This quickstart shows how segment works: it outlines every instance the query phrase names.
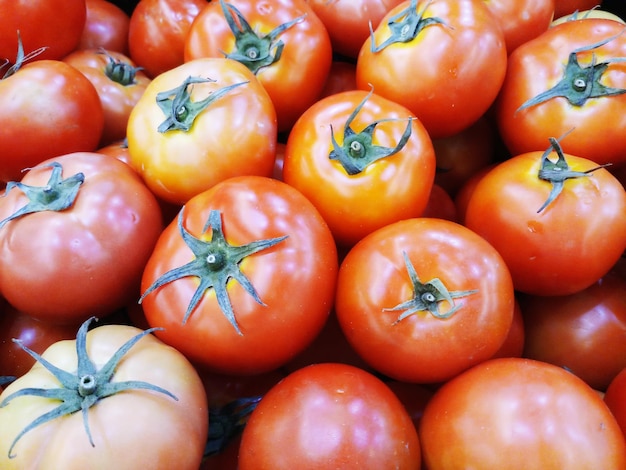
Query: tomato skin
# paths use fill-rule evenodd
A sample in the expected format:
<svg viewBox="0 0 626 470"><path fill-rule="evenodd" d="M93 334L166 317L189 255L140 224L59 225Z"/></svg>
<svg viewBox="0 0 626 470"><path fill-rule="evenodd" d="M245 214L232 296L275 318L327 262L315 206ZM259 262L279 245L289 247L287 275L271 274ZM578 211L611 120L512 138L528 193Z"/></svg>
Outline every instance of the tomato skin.
<svg viewBox="0 0 626 470"><path fill-rule="evenodd" d="M22 184L43 187L49 182L51 170L47 164L56 162L62 166L64 179L82 171L86 178L72 206L64 211L46 211L28 214L8 222L0 231L0 252L3 261L0 267L0 291L10 304L22 312L43 320L75 324L93 315L106 316L137 298L142 270L162 229L160 208L154 196L127 165L109 156L87 152L79 152L61 156L44 162L24 175ZM28 200L18 188L14 188L0 200L0 221L24 206Z"/></svg>
<svg viewBox="0 0 626 470"><path fill-rule="evenodd" d="M249 174L263 176L272 176L277 138L276 116L269 96L257 79L245 66L233 60L222 58L205 58L188 62L164 73L152 80L130 114L127 129L128 145L131 165L141 174L149 188L160 198L171 203L182 204L194 196L227 178ZM213 102L198 115L189 131L175 130L163 133L157 130L167 117L156 102L156 94L178 88L189 76L209 78L215 82L193 84L190 92L192 101L197 102L226 86L248 82L231 90ZM209 166L212 171L198 171Z"/></svg>
<svg viewBox="0 0 626 470"><path fill-rule="evenodd" d="M238 334L217 304L214 289L207 290L185 324L182 320L198 284L198 277L182 278L165 285L144 297L142 304L146 318L151 326L165 327L156 336L180 350L196 364L213 371L233 375L249 375L268 371L283 365L308 346L322 329L332 307L338 265L336 248L330 231L318 212L302 194L285 183L269 178L254 176L244 176L229 179L194 197L185 204L183 226L198 238L202 232L211 210L221 211L225 237L230 244L241 245L258 240L289 236L277 245L247 257L240 264L241 270L253 285L265 306L259 304L235 281L226 286L235 317L242 334ZM142 283L142 293L162 274L194 259L193 253L183 241L175 220L163 232L145 268ZM209 233L202 238L210 240Z"/></svg>
<svg viewBox="0 0 626 470"><path fill-rule="evenodd" d="M446 381L470 367L492 357L504 342L512 323L514 307L514 294L510 274L499 254L480 237L461 225L442 219L416 218L391 224L367 236L350 250L341 264L338 278L335 308L341 327L349 342L367 363L381 373L396 380L419 383L434 383ZM402 253L407 254L421 282L426 284L437 277L450 292L478 291L455 300L460 309L447 318L439 318L424 308L397 322L403 310L388 311L415 296ZM442 314L452 308L447 301L440 304Z"/></svg>
<svg viewBox="0 0 626 470"><path fill-rule="evenodd" d="M612 268L626 248L626 193L621 185L606 169L599 169L588 176L565 181L561 194L541 212L537 212L548 198L552 185L538 177L543 151L521 154L499 164L481 178L473 189L465 213L465 225L483 237L499 251L511 272L516 289L525 293L539 295L564 295L582 290L596 282ZM583 172L597 166L593 161L571 155L564 154L571 170Z"/></svg>
<svg viewBox="0 0 626 470"><path fill-rule="evenodd" d="M244 430L239 455L239 470L346 468L379 469L383 468L420 469L419 439L409 416L400 401L386 385L373 375L355 367L342 364L324 363L309 366L292 373L276 385L264 396L251 416Z"/></svg>
<svg viewBox="0 0 626 470"><path fill-rule="evenodd" d="M590 98L581 106L571 105L567 99L560 96L520 110L522 105L530 99L552 88L563 78L565 66L571 53L578 48L585 47L614 36L608 43L591 51L577 53L579 64L586 68L593 62L599 64L611 59L626 56L626 37L622 34L624 25L608 19L587 19L566 22L553 27L517 49L509 57L507 74L495 107L496 119L503 142L513 155L545 149L548 137L559 138L564 150L568 153L589 159L599 164L608 163L617 164L626 161L626 116L623 112L626 102L626 94ZM626 65L622 62L611 62L599 81L602 85L615 88L626 88Z"/></svg>
<svg viewBox="0 0 626 470"><path fill-rule="evenodd" d="M576 11L580 11L592 9L602 5L603 1L601 0L555 0L555 18L558 18L568 14L572 14Z"/></svg>
<svg viewBox="0 0 626 470"><path fill-rule="evenodd" d="M618 470L626 467L626 442L615 420L599 395L579 378L559 367L529 359L503 358L484 362L443 385L427 403L420 425L420 436L425 463L429 470L453 468L543 469L548 470L595 468Z"/></svg>
<svg viewBox="0 0 626 470"><path fill-rule="evenodd" d="M377 46L390 37L390 29L387 23L388 19L409 7L410 2L405 1L389 12L371 37L364 42L357 59L357 87L365 90L373 86L376 93L407 107L422 121L432 138L439 138L453 135L471 125L487 111L497 96L506 72L507 56L503 33L499 25L482 0L419 0L416 11L424 11L422 18L440 18L446 25L437 24L425 26L411 42L392 44L378 52L371 52L372 39Z"/></svg>
<svg viewBox="0 0 626 470"><path fill-rule="evenodd" d="M74 68L61 61L53 60L37 60L22 67L13 75L0 81L0 182L17 181L21 178L23 169L32 167L49 158L71 152L95 150L101 137L104 124L103 110L96 90L86 77ZM24 141L24 136L28 136L27 146Z"/></svg>
<svg viewBox="0 0 626 470"><path fill-rule="evenodd" d="M404 147L396 153L368 164L360 173L350 175L338 160L331 160L328 155L333 150L331 127L338 145L342 145L344 141L344 127L350 115L367 96L367 92L360 90L352 90L333 95L319 101L306 111L296 123L289 135L284 159L283 178L285 182L295 187L313 202L327 222L338 244L350 247L371 232L388 224L405 218L418 217L427 205L434 178L435 168L435 157L431 139L419 120L413 119L411 123L411 135ZM377 120L391 118L392 122L379 123L373 134L372 144L394 149L408 126L407 119L413 115L408 109L374 93L369 98L349 126L358 134Z"/></svg>
<svg viewBox="0 0 626 470"><path fill-rule="evenodd" d="M281 56L276 62L259 70L255 75L271 97L276 111L279 131L288 131L300 115L317 100L325 83L332 61L332 50L329 36L323 24L307 3L302 0L231 0L226 3L236 7L252 28L261 35L265 35L279 26L303 16L303 19L281 33L277 38L285 43ZM184 53L185 61L206 57L222 57L235 51L235 37L227 23L219 1L208 2L196 17L186 37Z"/></svg>
<svg viewBox="0 0 626 470"><path fill-rule="evenodd" d="M114 381L142 380L164 388L177 396L178 402L165 395L144 390L127 391L102 399L88 411L89 424L95 447L91 446L85 431L81 412L49 422L26 433L14 448L15 458L7 458L7 450L17 433L38 416L58 406L59 401L36 397L19 397L0 409L0 466L6 470L32 468L62 468L70 470L99 467L126 470L141 468L195 470L200 464L208 430L208 410L205 391L197 372L183 355L149 334L132 347L115 370ZM87 335L87 350L94 363L100 368L124 342L141 331L133 327L118 325L108 325L93 329ZM5 388L1 400L16 390L28 387L49 388L59 387L59 382L38 363L25 375ZM61 341L50 346L42 356L63 370L76 373L76 341Z"/></svg>
<svg viewBox="0 0 626 470"><path fill-rule="evenodd" d="M117 5L108 0L86 0L86 20L82 34L76 49L80 50L85 49L96 49L101 47L107 50L129 55L128 45L128 41L130 18L128 14Z"/></svg>
<svg viewBox="0 0 626 470"><path fill-rule="evenodd" d="M320 94L319 99L341 92L357 89L356 84L356 66L354 63L341 60L333 60L324 86Z"/></svg>
<svg viewBox="0 0 626 470"><path fill-rule="evenodd" d="M626 369L622 369L614 378L609 385L604 396L605 402L615 417L623 433L626 437Z"/></svg>

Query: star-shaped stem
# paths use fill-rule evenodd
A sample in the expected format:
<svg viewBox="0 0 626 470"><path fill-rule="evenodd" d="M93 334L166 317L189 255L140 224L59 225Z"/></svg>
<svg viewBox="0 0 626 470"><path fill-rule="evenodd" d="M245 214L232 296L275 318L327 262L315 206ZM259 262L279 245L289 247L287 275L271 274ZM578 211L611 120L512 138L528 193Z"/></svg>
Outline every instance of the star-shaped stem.
<svg viewBox="0 0 626 470"><path fill-rule="evenodd" d="M403 311L394 323L395 325L408 317L418 312L424 311L428 311L435 317L439 319L445 319L450 317L459 310L462 306L461 304L455 304L454 299L474 294L479 290L453 291L449 291L439 278L435 278L425 283L421 282L406 252L403 252L404 261L413 287L413 293L412 298L392 308L385 308L384 311ZM440 302L446 302L450 308L446 311L442 313L439 309Z"/></svg>
<svg viewBox="0 0 626 470"><path fill-rule="evenodd" d="M8 78L13 75L29 60L34 58L44 52L49 47L47 46L40 47L25 55L24 50L20 32L18 29L17 33L18 39L18 48L15 63L8 68L4 74L1 79L3 80ZM0 66L0 71L11 62L6 58Z"/></svg>
<svg viewBox="0 0 626 470"><path fill-rule="evenodd" d="M126 86L132 85L136 83L136 75L138 71L143 70L143 67L136 67L127 62L122 61L115 58L104 49L102 48L99 53L107 56L107 63L105 67L104 74L111 80L121 85Z"/></svg>
<svg viewBox="0 0 626 470"><path fill-rule="evenodd" d="M128 351L140 340L145 336L160 328L152 328L144 331L133 337L120 347L99 371L88 355L86 345L86 337L89 326L96 317L92 317L84 322L79 329L76 339L77 372L69 372L54 365L26 346L19 340L12 340L57 378L60 383L60 388L24 388L10 394L0 403L0 407L4 407L17 398L25 396L35 396L60 401L59 406L39 416L19 432L13 441L8 452L9 458L14 458L13 450L18 441L27 433L38 426L63 416L69 415L78 411L82 411L83 422L90 444L95 447L89 426L88 417L88 410L102 399L123 391L134 390L148 390L164 394L177 401L177 397L161 387L142 381L133 380L120 382L111 382L118 365Z"/></svg>
<svg viewBox="0 0 626 470"><path fill-rule="evenodd" d="M267 67L280 60L281 55L285 45L283 41L278 38L281 34L304 19L306 15L303 15L285 23L281 24L264 36L259 36L253 29L239 10L233 5L220 0L221 7L229 27L235 38L235 49L230 53L225 53L226 57L237 61L243 64L256 75L262 68Z"/></svg>
<svg viewBox="0 0 626 470"><path fill-rule="evenodd" d="M227 290L226 285L231 278L236 280L255 301L261 305L265 305L260 298L253 285L241 270L239 265L242 260L248 256L271 247L284 240L287 236L254 241L244 245L236 246L230 245L226 240L223 233L221 213L215 209L211 211L203 231L205 234L210 227L212 231L212 237L210 241L205 241L195 237L186 230L183 225L184 205L178 216L178 226L181 237L194 254L194 259L185 265L172 269L161 276L144 292L139 300L140 304L148 294L166 284L185 277L198 277L200 281L199 285L195 291L184 315L182 323L186 322L208 289L213 289L220 309L239 335L243 335L236 320Z"/></svg>
<svg viewBox="0 0 626 470"><path fill-rule="evenodd" d="M341 146L336 141L332 125L330 126L333 149L329 154L330 160L338 160L346 172L350 175L354 175L360 173L370 164L378 160L391 156L403 149L411 135L412 131L411 122L413 118L409 117L405 130L401 138L395 147L386 147L373 144L373 134L378 124L382 122L391 121L395 121L398 119L383 119L372 122L359 133L355 132L351 127L353 121L373 92L372 89L354 110L348 118L344 126L343 142Z"/></svg>
<svg viewBox="0 0 626 470"><path fill-rule="evenodd" d="M236 399L220 407L210 407L209 412L209 432L204 454L205 458L219 453L224 450L229 443L237 436L241 434L250 416L263 396L254 396Z"/></svg>
<svg viewBox="0 0 626 470"><path fill-rule="evenodd" d="M62 165L57 162L52 162L42 166L40 168L51 167L52 171L48 183L44 186L40 187L27 185L20 182L8 182L3 197L5 197L13 188L17 188L23 192L29 200L28 203L9 216L0 221L0 229L10 221L30 213L46 211L62 211L69 208L73 205L79 190L85 179L84 174L79 172L65 179L62 178Z"/></svg>

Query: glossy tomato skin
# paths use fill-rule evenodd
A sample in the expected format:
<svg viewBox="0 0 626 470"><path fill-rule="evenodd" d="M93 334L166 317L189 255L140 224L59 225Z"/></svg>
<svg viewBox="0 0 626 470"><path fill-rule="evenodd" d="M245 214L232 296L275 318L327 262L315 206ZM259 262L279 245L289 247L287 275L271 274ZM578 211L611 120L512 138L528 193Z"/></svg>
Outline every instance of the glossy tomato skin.
<svg viewBox="0 0 626 470"><path fill-rule="evenodd" d="M0 181L17 181L21 178L23 169L32 167L49 158L71 152L95 150L101 137L104 124L104 115L97 92L89 80L80 72L64 62L56 60L37 60L22 67L13 75L0 81Z"/></svg>
<svg viewBox="0 0 626 470"><path fill-rule="evenodd" d="M101 47L107 50L129 55L128 45L128 41L130 18L128 14L116 4L108 0L86 0L86 19L82 35L75 49L96 49Z"/></svg>
<svg viewBox="0 0 626 470"><path fill-rule="evenodd" d="M497 165L478 181L468 202L464 219L466 226L480 234L500 252L511 272L516 289L525 293L539 295L564 295L582 290L596 282L612 268L626 248L626 193L621 185L606 169L599 169L586 176L565 181L561 194L542 211L538 212L549 196L552 185L538 177L543 152L536 151L519 155ZM584 172L597 166L593 161L571 155L563 154L571 170Z"/></svg>
<svg viewBox="0 0 626 470"><path fill-rule="evenodd" d="M504 342L512 323L514 308L514 293L510 274L500 255L483 239L463 226L443 219L415 218L391 224L367 236L351 249L341 264L338 279L335 309L341 326L348 340L367 363L381 373L396 380L419 383L434 383L446 381L470 367L492 357ZM420 281L425 284L439 278L451 296L454 292L467 293L455 299L453 306L447 301L436 302L439 313L444 315L454 307L459 307L447 317L438 317L429 309L421 308L405 318L399 319L406 309L390 310L415 296L421 300L426 294L415 294L404 257L405 252Z"/></svg>
<svg viewBox="0 0 626 470"><path fill-rule="evenodd" d="M372 42L377 47L390 37L389 19L409 8L410 2L404 2L389 12L371 37L364 42L357 59L357 86L361 89L369 89L372 85L375 92L410 109L422 122L433 139L454 135L472 124L487 111L497 96L506 72L507 56L503 33L500 26L484 4L484 0L419 0L416 12L423 12L422 19L437 18L444 22L425 26L412 41L404 43L394 43L377 52L372 52Z"/></svg>
<svg viewBox="0 0 626 470"><path fill-rule="evenodd" d="M230 0L227 4L237 8L253 30L261 36L265 35L284 24L301 19L277 36L277 40L283 41L284 47L279 59L254 73L271 98L276 111L279 131L288 131L300 115L317 100L325 83L332 61L332 49L330 39L323 24L308 4L303 0ZM206 57L222 57L237 50L235 43L235 37L226 20L220 2L214 1L207 4L200 12L191 26L185 42L184 56L186 61Z"/></svg>
<svg viewBox="0 0 626 470"><path fill-rule="evenodd" d="M400 401L384 383L373 375L358 368L342 364L324 363L309 366L292 373L275 386L263 397L250 417L243 434L239 456L239 469L244 470L344 468L378 469L383 468L420 469L419 439L410 417Z"/></svg>
<svg viewBox="0 0 626 470"><path fill-rule="evenodd" d="M625 436L626 436L626 368L616 375L609 385L604 396L605 402L615 417Z"/></svg>
<svg viewBox="0 0 626 470"><path fill-rule="evenodd" d="M99 467L126 470L141 468L195 470L199 467L208 431L208 408L204 387L195 369L183 355L149 334L133 346L115 370L114 377L115 381L140 380L159 386L177 396L177 401L166 395L145 390L129 390L102 399L88 411L89 425L95 447L91 446L83 424L81 411L53 421L27 432L14 447L15 458L8 458L8 449L18 432L40 415L58 406L58 400L28 396L16 398L0 409L0 466L4 469L47 468L62 468L70 470ZM119 325L107 325L94 329L87 334L87 352L99 369L105 364L117 349L141 331L134 327ZM42 356L56 366L71 373L76 373L76 341L63 341L52 344ZM59 382L38 363L26 374L5 389L2 398L15 391L26 387L59 388Z"/></svg>
<svg viewBox="0 0 626 470"><path fill-rule="evenodd" d="M250 281L264 305L259 304L238 282L230 281L226 288L241 335L230 323L216 302L215 289L206 289L200 302L183 325L183 319L191 299L198 286L198 276L181 278L159 288L143 298L142 305L149 324L166 328L156 334L164 341L178 348L195 363L210 370L228 374L256 374L274 369L284 364L308 346L322 329L332 307L338 265L336 248L331 233L319 213L303 195L285 183L269 178L253 176L244 176L229 179L194 197L184 205L183 226L196 237L200 237L211 210L220 210L225 237L230 244L238 246L255 241L285 236L289 237L273 246L246 257L239 265L243 273ZM194 255L182 239L175 219L163 232L145 269L142 281L142 294L161 275L194 259ZM210 241L212 230L202 238Z"/></svg>
<svg viewBox="0 0 626 470"><path fill-rule="evenodd" d="M45 211L27 214L7 222L0 231L0 251L3 261L0 267L0 292L17 310L44 320L75 324L93 315L106 316L137 298L141 275L145 264L162 229L161 212L157 201L133 170L123 163L109 156L88 152L78 152L61 156L44 162L24 175L23 184L41 187L47 184L53 171L48 164L55 162L61 165L63 179L83 172L85 179L72 206L62 211ZM29 201L19 188L14 188L0 200L0 221L23 207Z"/></svg>
<svg viewBox="0 0 626 470"><path fill-rule="evenodd" d="M588 98L581 106L571 104L565 97L555 97L523 109L518 109L529 100L554 87L563 77L568 58L576 49L587 47L613 37L604 45L576 55L581 66L589 72L590 63L598 64L626 56L626 37L622 34L624 25L608 19L587 19L566 22L553 27L517 49L509 57L507 74L495 107L497 124L504 143L513 155L543 149L548 138L552 137L561 139L561 144L566 152L589 159L599 164L608 163L616 164L626 161L626 117L623 112L626 102L626 94ZM609 63L607 70L602 74L599 83L606 87L621 89L626 88L626 64L618 61Z"/></svg>
<svg viewBox="0 0 626 470"><path fill-rule="evenodd" d="M503 358L484 362L443 385L427 404L420 425L420 435L425 464L429 470L456 468L540 469L547 470L599 468L617 470L626 467L626 442L614 418L600 396L579 378L561 368L534 360L515 358Z"/></svg>
<svg viewBox="0 0 626 470"><path fill-rule="evenodd" d="M276 116L270 97L255 76L241 63L223 58L196 59L170 70L153 79L129 116L127 135L131 165L141 174L149 188L160 198L171 203L182 204L195 195L230 177L245 175L271 176L273 170L277 138ZM155 99L159 93L170 91L181 86L188 77L210 78L211 82L193 84L187 89L193 102L198 102L227 86L237 86L215 100L199 114L188 131L174 129L166 132L159 132L159 126L168 118Z"/></svg>
<svg viewBox="0 0 626 470"><path fill-rule="evenodd" d="M410 124L411 134L406 144L396 153L370 163L359 173L350 175L338 159L330 159L330 153L333 149L332 134L340 146L344 141L344 127L350 115L368 96L367 92L360 90L351 90L330 96L319 101L306 111L296 123L288 137L283 170L284 181L295 187L311 200L328 223L338 244L350 247L371 232L388 224L405 218L418 217L426 207L434 179L435 169L435 157L431 139L422 125L407 108L374 93L367 100L350 125L354 132L359 133L376 121L383 119L392 119L378 125L372 135L372 144L392 149L397 145Z"/></svg>

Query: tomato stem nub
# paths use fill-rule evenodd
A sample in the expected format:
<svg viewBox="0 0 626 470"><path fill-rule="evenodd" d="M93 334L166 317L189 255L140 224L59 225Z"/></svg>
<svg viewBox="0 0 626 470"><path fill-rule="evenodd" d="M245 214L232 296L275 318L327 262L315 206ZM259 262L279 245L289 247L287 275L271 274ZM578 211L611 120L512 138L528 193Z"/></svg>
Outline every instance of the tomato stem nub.
<svg viewBox="0 0 626 470"><path fill-rule="evenodd" d="M461 304L455 304L454 299L474 294L479 290L453 291L449 291L439 278L435 278L425 283L421 282L406 252L403 252L404 261L413 287L413 293L412 298L392 308L384 308L383 311L403 311L394 323L394 325L400 322L406 318L421 311L428 311L435 317L439 319L445 319L450 317L459 310L462 306ZM446 311L441 313L439 309L439 304L444 301L451 307Z"/></svg>
<svg viewBox="0 0 626 470"><path fill-rule="evenodd" d="M212 232L211 241L205 241L197 238L187 231L183 225L183 215L185 207L183 206L178 215L178 226L181 236L194 255L194 259L188 263L168 271L156 280L140 297L139 304L149 294L158 288L176 280L186 277L198 277L200 282L188 306L181 323L185 324L193 311L199 303L207 290L213 287L219 307L238 334L243 335L235 317L233 309L229 298L226 285L231 278L237 281L244 289L259 304L265 306L252 284L241 270L239 265L244 258L258 252L269 248L284 240L287 236L254 241L244 245L236 246L230 245L225 238L222 226L222 217L220 211L211 210L203 231L205 234L210 227Z"/></svg>
<svg viewBox="0 0 626 470"><path fill-rule="evenodd" d="M132 85L136 83L135 78L138 71L143 70L143 67L135 67L128 63L115 58L104 49L100 49L99 53L106 55L108 60L104 72L109 79L121 85L126 86Z"/></svg>
<svg viewBox="0 0 626 470"><path fill-rule="evenodd" d="M88 410L100 400L123 391L134 390L148 390L164 394L178 402L178 397L161 387L142 381L133 380L120 382L111 382L118 365L128 351L140 340L145 336L163 328L152 328L144 331L131 338L115 352L103 367L98 370L87 353L86 337L90 324L97 318L91 317L82 324L78 331L76 339L77 367L77 372L69 372L54 365L23 344L21 340L13 339L15 343L49 371L60 383L60 388L24 388L10 394L0 403L0 407L8 406L10 402L19 397L28 396L40 397L61 402L59 406L41 415L20 431L13 441L8 452L9 458L14 458L13 450L18 441L27 433L38 426L58 418L82 411L84 427L91 445L95 447L88 421Z"/></svg>

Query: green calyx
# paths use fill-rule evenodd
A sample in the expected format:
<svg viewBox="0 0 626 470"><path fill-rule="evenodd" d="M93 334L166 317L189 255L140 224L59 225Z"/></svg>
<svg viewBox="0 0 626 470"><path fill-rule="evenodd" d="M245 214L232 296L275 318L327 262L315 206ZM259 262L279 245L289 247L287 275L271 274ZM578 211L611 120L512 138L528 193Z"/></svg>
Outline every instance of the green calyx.
<svg viewBox="0 0 626 470"><path fill-rule="evenodd" d="M207 78L188 76L180 86L170 90L158 93L156 97L157 104L167 118L159 125L157 130L161 133L176 130L180 130L186 132L190 130L197 117L211 104L235 88L250 82L245 81L229 85L214 91L201 101L195 102L191 100L191 93L190 89L193 84L201 83L214 82L214 80Z"/></svg>
<svg viewBox="0 0 626 470"><path fill-rule="evenodd" d="M593 44L579 48L570 53L561 79L556 85L528 100L519 107L516 112L535 106L557 97L564 97L572 106L581 107L590 99L614 96L626 93L626 89L608 87L599 82L611 63L626 61L626 58L614 58L597 64L594 54L590 64L586 66L579 65L577 53L591 51L606 44L620 35L618 34Z"/></svg>
<svg viewBox="0 0 626 470"><path fill-rule="evenodd" d="M223 451L234 438L241 434L250 416L263 396L249 397L239 398L219 407L215 407L211 406L209 410L209 432L207 441L203 455L206 458L219 453Z"/></svg>
<svg viewBox="0 0 626 470"><path fill-rule="evenodd" d="M339 161L346 172L350 175L355 175L361 172L370 164L378 160L391 156L403 149L411 135L412 131L411 122L413 118L409 117L405 130L399 141L395 147L386 147L373 144L373 134L378 124L388 121L394 121L397 119L383 119L375 121L358 133L351 128L351 124L366 102L372 96L373 90L367 95L349 116L344 126L343 142L341 146L336 141L332 125L330 126L333 149L329 154L329 159Z"/></svg>
<svg viewBox="0 0 626 470"><path fill-rule="evenodd" d="M407 43L415 39L420 32L427 27L438 24L445 25L444 21L437 17L433 17L423 18L424 13L430 4L430 2L420 11L417 10L417 0L411 0L410 4L403 10L389 18L387 22L390 32L390 37L377 46L374 40L374 32L370 23L371 50L372 54L378 52L390 45L396 43Z"/></svg>
<svg viewBox="0 0 626 470"><path fill-rule="evenodd" d="M13 75L29 60L34 58L49 48L44 46L37 49L27 54L24 53L24 51L20 33L18 29L17 33L18 39L18 47L16 59L15 63L7 69L1 79L6 79ZM8 59L5 59L4 63L0 64L0 70L2 70L5 66L9 64Z"/></svg>
<svg viewBox="0 0 626 470"><path fill-rule="evenodd" d="M56 162L53 162L41 167L51 167L52 171L48 182L45 186L39 187L26 185L20 182L7 182L4 198L14 187L19 189L28 197L29 202L24 206L11 215L0 221L0 229L10 221L31 213L46 211L62 211L69 208L73 205L79 190L85 179L84 173L78 173L67 178L62 179L62 165Z"/></svg>
<svg viewBox="0 0 626 470"><path fill-rule="evenodd" d="M243 64L252 72L256 75L262 68L267 67L280 60L281 55L285 45L283 41L278 38L281 34L304 19L306 14L278 26L267 34L263 36L259 36L253 29L239 10L233 5L220 0L220 4L226 20L235 38L235 47L233 52L224 55L228 58L237 61Z"/></svg>
<svg viewBox="0 0 626 470"><path fill-rule="evenodd" d="M413 293L412 298L392 308L382 309L385 311L403 311L394 323L395 325L408 317L419 312L426 311L430 312L433 316L439 319L445 319L450 317L458 311L462 306L461 304L455 304L454 299L474 294L479 290L455 291L449 291L439 278L435 278L425 283L421 282L407 254L403 252L405 263L413 288ZM450 308L444 312L440 312L439 307L441 302L446 302Z"/></svg>
<svg viewBox="0 0 626 470"><path fill-rule="evenodd" d="M199 278L200 282L185 312L182 323L185 324L193 311L199 303L207 290L213 288L219 307L238 334L243 335L236 320L226 287L228 282L231 278L237 281L258 304L265 305L260 298L253 285L241 270L239 265L244 258L258 252L269 248L284 240L287 236L254 241L245 245L237 246L230 245L225 238L222 226L222 217L220 212L216 210L211 211L203 231L205 234L210 227L212 232L211 241L205 241L191 235L182 225L184 206L178 214L178 225L179 231L184 241L194 254L194 259L185 265L172 269L161 276L144 292L139 300L140 304L147 295L164 285L179 279L190 276Z"/></svg>
<svg viewBox="0 0 626 470"><path fill-rule="evenodd" d="M83 422L90 444L95 447L89 426L88 417L88 410L102 399L124 391L133 390L147 390L161 393L177 401L177 397L168 391L158 386L142 381L133 381L113 382L112 378L118 365L128 351L143 337L159 329L154 328L143 331L129 340L117 350L102 368L98 369L88 356L86 345L86 336L89 327L95 316L82 323L76 338L77 372L71 372L61 369L51 363L38 354L27 347L19 340L12 340L57 378L60 383L60 388L24 388L10 394L0 403L0 407L5 407L12 401L20 397L31 396L40 397L60 401L59 406L43 414L34 420L18 433L11 445L8 452L9 458L14 458L13 450L18 441L27 433L38 426L58 418L72 414L78 411L82 412Z"/></svg>
<svg viewBox="0 0 626 470"><path fill-rule="evenodd" d="M135 67L129 63L118 60L109 54L106 50L102 49L99 53L106 55L108 60L104 72L107 77L114 82L124 86L132 85L136 83L135 79L138 71L143 70L143 67Z"/></svg>
<svg viewBox="0 0 626 470"><path fill-rule="evenodd" d="M549 137L550 146L542 155L540 168L538 172L538 178L545 181L549 182L552 186L551 190L547 199L537 211L537 214L541 212L557 198L562 191L566 180L571 179L589 176L592 172L605 167L610 166L610 164L600 165L583 172L571 170L565 158L561 147L557 138ZM558 159L554 162L548 158L553 151L557 154Z"/></svg>

